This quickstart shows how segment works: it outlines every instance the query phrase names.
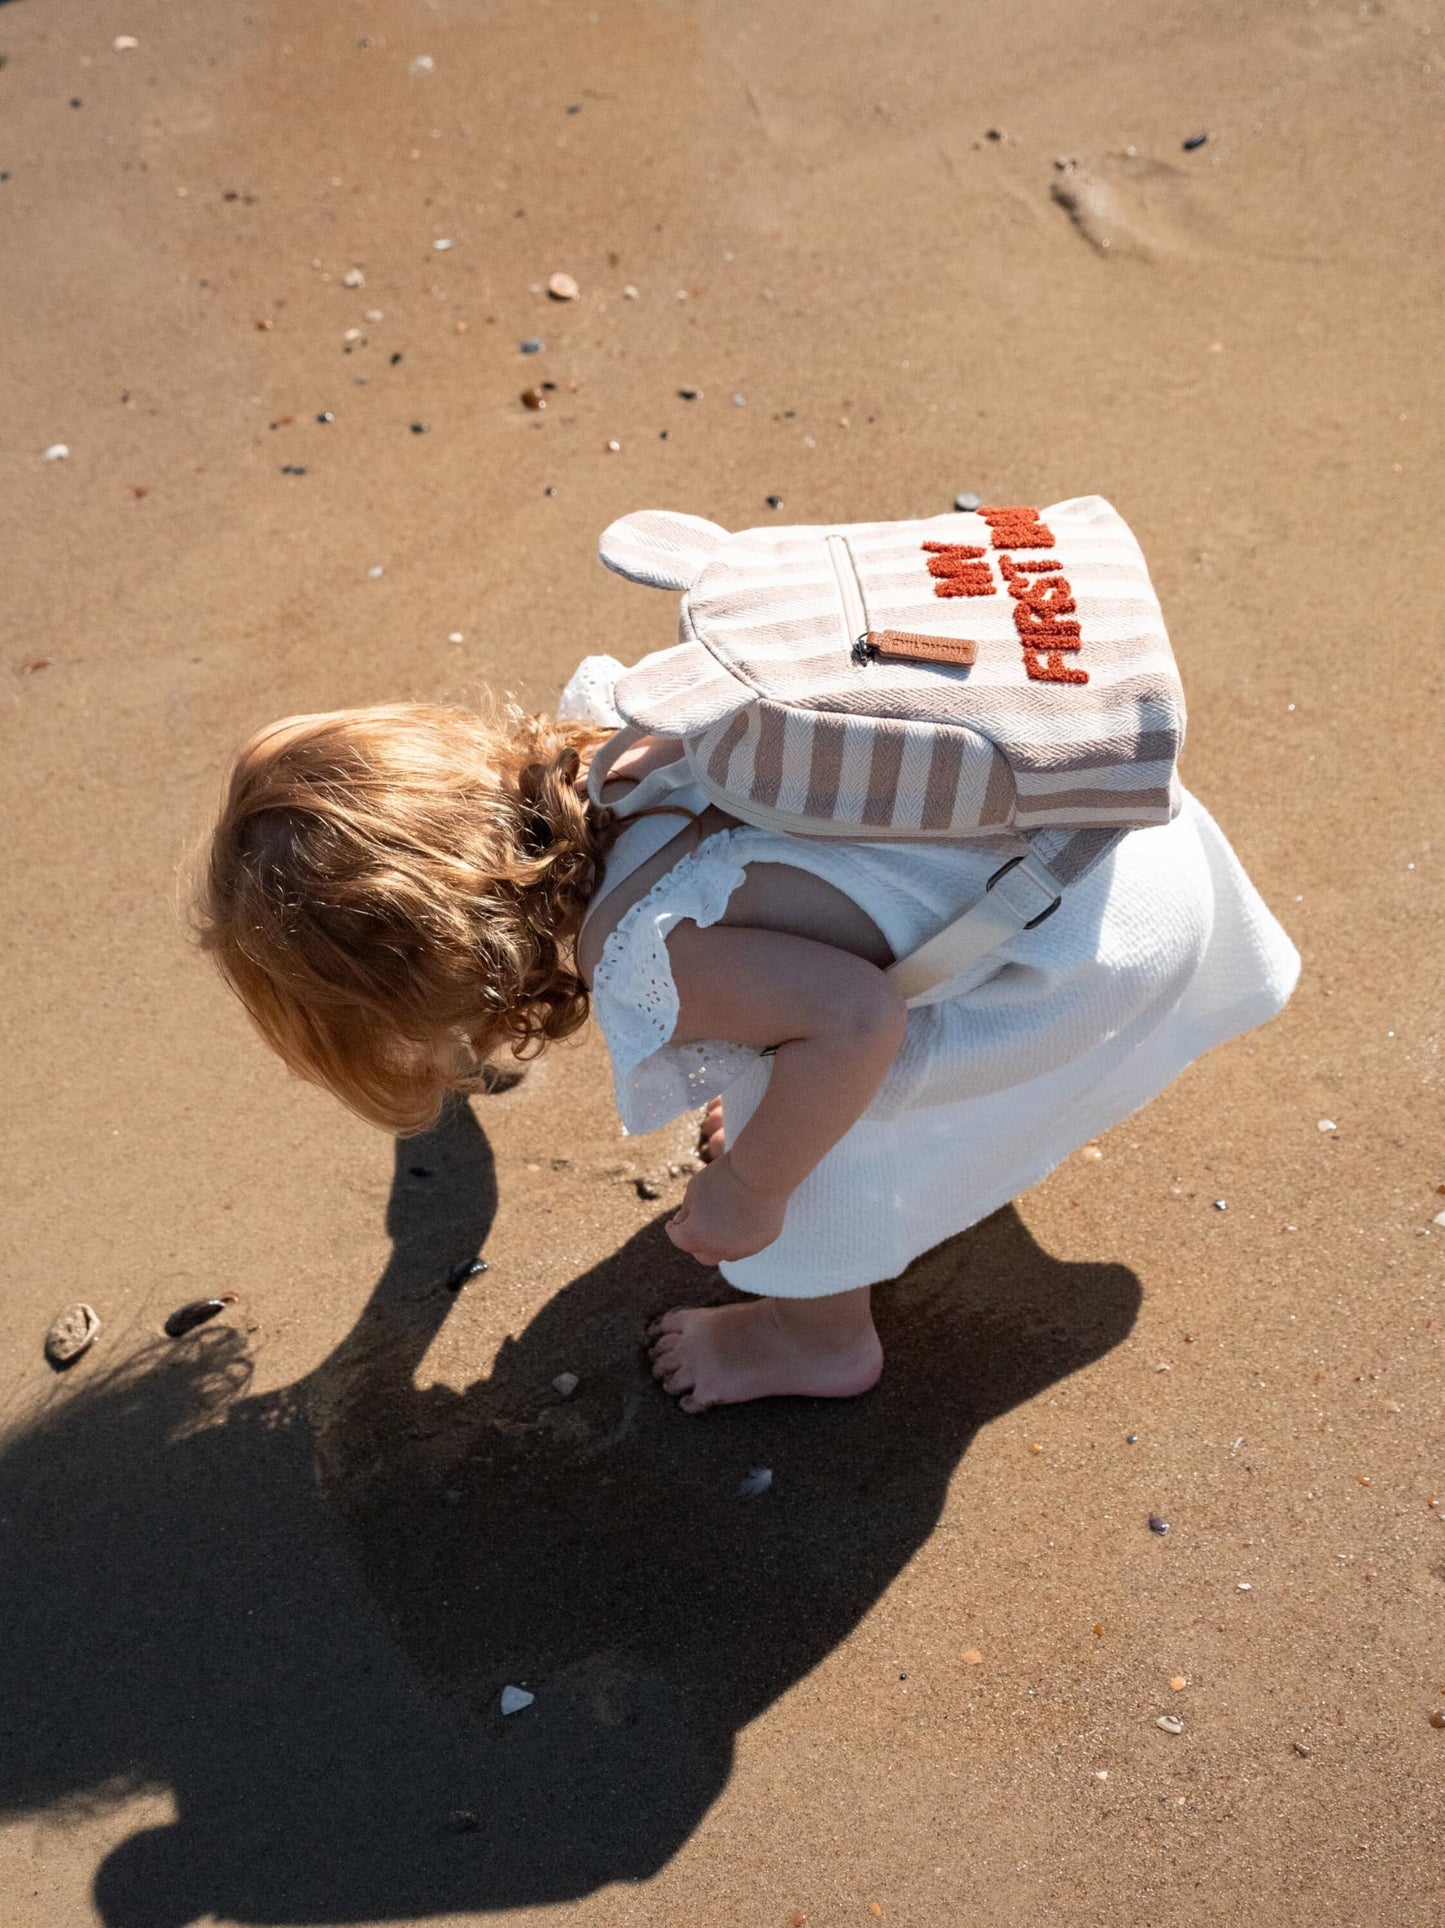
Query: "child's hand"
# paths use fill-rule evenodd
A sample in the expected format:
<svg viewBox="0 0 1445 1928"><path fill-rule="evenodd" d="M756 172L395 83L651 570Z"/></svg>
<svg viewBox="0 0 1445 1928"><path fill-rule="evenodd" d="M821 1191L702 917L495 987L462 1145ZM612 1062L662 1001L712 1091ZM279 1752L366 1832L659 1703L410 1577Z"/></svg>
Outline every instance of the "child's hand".
<svg viewBox="0 0 1445 1928"><path fill-rule="evenodd" d="M673 1243L705 1265L745 1258L768 1247L780 1234L790 1193L762 1192L744 1183L733 1168L729 1153L723 1152L691 1179L679 1211L667 1222L666 1230Z"/></svg>

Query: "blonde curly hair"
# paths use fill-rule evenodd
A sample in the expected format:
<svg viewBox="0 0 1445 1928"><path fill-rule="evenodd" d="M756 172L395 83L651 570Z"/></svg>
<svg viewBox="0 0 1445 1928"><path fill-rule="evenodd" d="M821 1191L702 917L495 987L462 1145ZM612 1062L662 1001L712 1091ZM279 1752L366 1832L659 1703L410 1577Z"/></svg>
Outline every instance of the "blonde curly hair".
<svg viewBox="0 0 1445 1928"><path fill-rule="evenodd" d="M194 913L196 934L266 1040L297 1075L330 1089L359 1115L398 1134L422 1130L435 1121L448 1090L471 1088L487 1055L505 1043L522 1059L583 1025L590 1000L575 967L574 941L616 825L577 788L583 763L609 732L540 716L514 716L505 730L458 709L402 704L290 717L261 730L241 749L231 772Z"/></svg>

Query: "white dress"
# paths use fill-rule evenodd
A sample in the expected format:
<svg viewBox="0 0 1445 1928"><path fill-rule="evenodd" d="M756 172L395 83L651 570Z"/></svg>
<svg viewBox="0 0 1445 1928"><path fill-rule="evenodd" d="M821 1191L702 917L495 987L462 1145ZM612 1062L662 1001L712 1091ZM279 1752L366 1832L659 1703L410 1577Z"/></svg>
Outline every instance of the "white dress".
<svg viewBox="0 0 1445 1928"><path fill-rule="evenodd" d="M1060 910L1037 930L1020 932L981 966L982 980L940 1002L911 1004L904 1043L866 1112L791 1195L781 1237L758 1255L720 1267L728 1282L745 1291L784 1298L820 1296L892 1278L925 1250L983 1218L1041 1179L1061 1160L1150 1100L1205 1050L1276 1015L1298 979L1299 957L1207 812L1187 791L1181 813L1170 825L1135 831L1066 894ZM822 842L743 826L711 835L627 911L607 940L593 981L594 1010L611 1053L619 1114L628 1133L650 1132L721 1093L728 1139L740 1132L766 1092L772 1061L754 1049L724 1042L673 1046L678 1007L665 938L677 922L716 923L750 863L791 864L833 883L873 919L897 957L908 953L979 897L998 857L983 847ZM589 658L565 690L558 713L612 724L608 659ZM623 834L617 852L629 871L637 851L675 835L676 819L647 817Z"/></svg>

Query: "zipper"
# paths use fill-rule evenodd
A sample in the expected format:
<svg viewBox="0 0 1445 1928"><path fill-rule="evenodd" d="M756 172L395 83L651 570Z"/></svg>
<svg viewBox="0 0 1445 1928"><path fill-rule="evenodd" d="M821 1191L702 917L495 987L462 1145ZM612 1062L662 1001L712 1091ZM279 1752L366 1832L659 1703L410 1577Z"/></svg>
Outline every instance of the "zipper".
<svg viewBox="0 0 1445 1928"><path fill-rule="evenodd" d="M861 666L873 659L868 640L869 626L859 576L846 537L835 533L826 537L826 545L837 583L851 659Z"/></svg>

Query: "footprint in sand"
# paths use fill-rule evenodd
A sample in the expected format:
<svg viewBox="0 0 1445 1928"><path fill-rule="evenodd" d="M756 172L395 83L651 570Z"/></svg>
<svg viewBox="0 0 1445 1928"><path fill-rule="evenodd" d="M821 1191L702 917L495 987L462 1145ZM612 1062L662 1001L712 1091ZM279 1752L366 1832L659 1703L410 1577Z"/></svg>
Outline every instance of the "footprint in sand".
<svg viewBox="0 0 1445 1928"><path fill-rule="evenodd" d="M1186 169L1152 158L1125 154L1108 157L1095 172L1073 161L1056 174L1051 186L1051 197L1066 212L1078 233L1101 255L1146 260L1195 252L1207 239L1205 218L1197 205Z"/></svg>

